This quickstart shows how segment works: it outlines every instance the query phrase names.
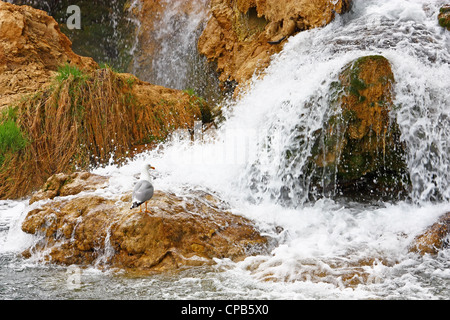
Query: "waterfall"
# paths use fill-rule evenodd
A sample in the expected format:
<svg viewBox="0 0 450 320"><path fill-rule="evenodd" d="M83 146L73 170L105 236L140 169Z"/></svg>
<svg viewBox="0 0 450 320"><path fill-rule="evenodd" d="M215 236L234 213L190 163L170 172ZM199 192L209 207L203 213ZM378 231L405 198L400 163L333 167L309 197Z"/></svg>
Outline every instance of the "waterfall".
<svg viewBox="0 0 450 320"><path fill-rule="evenodd" d="M436 17L441 2L431 3L400 1L356 1L351 13L338 18L328 26L303 32L291 38L266 71L264 79L260 80L254 79L251 89L241 100L231 105L227 121L219 131L218 138L214 144L203 144L190 147L178 143L164 152L169 168L177 174L177 178L217 188L223 186L223 191L227 193L234 191L234 195L255 203L266 201L278 203L289 197L290 206L301 207L310 196L308 186L310 181L303 169L314 143L313 133L322 127L330 112L330 87L346 64L362 56L375 54L382 55L391 62L396 81L395 86L395 106L391 113L393 121L397 121L401 131L401 139L406 145L408 156L407 163L412 182L411 198L415 201L449 200L449 123L450 83L444 79L450 70L449 35L438 26ZM219 173L224 167L227 172L223 180L217 181Z"/></svg>
<svg viewBox="0 0 450 320"><path fill-rule="evenodd" d="M133 62L132 73L145 81L171 88L182 90L190 89L209 100L219 99L221 94L217 75L212 64L207 61L205 57L198 55L197 42L204 28L209 17L209 8L210 0L185 1L181 0L163 0L159 3L163 9L151 21L152 27L144 30L141 23L140 31L142 40L137 45L138 51ZM142 19L146 19L145 15Z"/></svg>
<svg viewBox="0 0 450 320"><path fill-rule="evenodd" d="M241 121L241 126L248 126L240 113L253 113L258 120L252 119L256 126L254 130L264 134L256 141L257 151L251 159L242 179L244 187L252 187L256 196L278 199L287 191L300 205L306 200L309 181L302 170L313 145L313 133L322 127L329 111L330 84L337 79L337 75L346 63L364 55L381 54L391 61L397 81L395 86L396 106L393 113L399 124L409 153L408 166L413 185L412 198L418 201L449 199L449 115L450 83L444 80L449 71L449 36L437 26L436 19L439 5L401 2L387 2L356 2L352 13L325 28L313 30L299 34L286 45L283 52L269 68L268 76L262 81L257 83L247 97L236 106L234 121ZM294 153L295 157L287 157L286 152Z"/></svg>
<svg viewBox="0 0 450 320"><path fill-rule="evenodd" d="M80 55L91 57L100 64L106 64L121 72L128 72L132 73L144 81L171 88L182 90L188 89L205 98L208 102L215 103L223 99L224 94L219 87L218 77L213 63L208 62L204 56L199 55L197 48L197 42L208 20L210 0L185 1L181 0L162 0L153 4L158 12L154 12L150 15L143 13L144 6L141 0L130 0L99 1L95 4L91 1L78 1L76 5L80 7L82 30L69 30L65 25L69 16L66 8L73 3L66 1L7 0L18 5L26 4L45 11L59 23L62 31L71 39L74 52Z"/></svg>
<svg viewBox="0 0 450 320"><path fill-rule="evenodd" d="M234 206L234 211L252 219L264 230L279 240L280 244L270 255L250 258L230 269L224 264L229 276L240 278L244 273L252 279L281 281L295 284L290 288L294 291L300 287L309 290L308 281L317 281L317 274L328 274L323 281L339 288L342 284L338 279L363 261L371 261L358 276L366 285L363 296L367 297L366 289L383 292L392 297L402 296L390 286L406 287L418 285L435 270L448 267L448 250L433 262L435 266L419 276L414 270L423 263L417 259L409 265L408 244L440 215L450 209L449 167L450 161L449 146L450 82L445 81L450 71L450 34L437 24L437 14L442 1L427 2L417 1L360 1L356 0L351 12L338 18L326 27L305 31L291 37L281 53L275 57L262 79L255 77L249 90L239 101L230 104L225 113L227 119L211 142L190 142L175 140L165 145L163 151L154 151L137 158L129 165L137 168L149 158L162 176L154 182L157 187L183 193L187 186L199 186L215 191ZM392 120L398 123L407 152L406 162L412 185L411 201L390 201L367 205L350 201L343 204L324 197L308 203L308 178L302 170L314 144L313 135L330 115L330 87L346 64L363 56L377 54L389 59L396 80L394 88L394 107L391 113ZM274 226L281 226L284 231L279 234L274 232ZM113 168L105 168L105 172L118 172ZM408 280L402 275L414 274ZM426 295L427 287L420 292ZM407 295L414 296L409 290Z"/></svg>

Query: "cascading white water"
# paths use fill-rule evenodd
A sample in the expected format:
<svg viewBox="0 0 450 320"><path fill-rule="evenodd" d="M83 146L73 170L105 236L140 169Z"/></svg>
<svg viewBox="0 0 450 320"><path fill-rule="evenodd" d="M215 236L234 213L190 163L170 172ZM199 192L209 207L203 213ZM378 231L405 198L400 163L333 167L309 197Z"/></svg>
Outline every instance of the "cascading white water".
<svg viewBox="0 0 450 320"><path fill-rule="evenodd" d="M246 172L247 185L255 188L258 194L267 193L276 200L283 196L283 188L287 188L296 203L303 203L308 193L308 177L302 177L302 170L314 142L313 133L322 127L329 110L330 83L337 80L337 75L346 63L364 55L382 54L392 62L396 79L396 109L392 114L402 129L402 139L406 142L409 153L409 167L413 185L413 200L449 199L448 140L448 128L449 82L445 80L450 60L448 35L436 24L438 5L418 2L397 2L393 3L367 2L356 2L353 12L342 19L342 28L331 25L323 29L300 34L287 45L279 59L269 69L275 71L262 82L258 83L246 99L253 99L239 104L262 116L262 126L256 129L263 134L258 142L258 151L250 161L252 168ZM261 112L265 105L270 109L266 112ZM286 157L287 152L296 156ZM243 118L241 126L246 126Z"/></svg>
<svg viewBox="0 0 450 320"><path fill-rule="evenodd" d="M150 81L172 88L185 89L188 80L189 64L192 64L192 57L197 54L196 41L202 30L203 23L205 22L207 15L208 1L199 1L193 10L189 15L183 12L183 1L168 1L166 0L162 2L164 7L164 12L161 16L161 20L156 22L158 26L156 29L154 37L156 42L161 44L159 52L156 52L152 62L154 73L154 81Z"/></svg>
<svg viewBox="0 0 450 320"><path fill-rule="evenodd" d="M217 162L230 165L237 170L232 182L237 194L268 200L281 198L283 187L289 186L291 177L300 175L314 142L313 133L321 128L329 110L330 85L348 62L365 55L382 54L391 61L396 80L395 92L396 100L392 116L399 124L409 153L408 164L413 185L412 199L417 200L449 200L449 164L448 127L449 83L445 80L450 60L448 36L436 23L439 4L415 2L366 2L355 2L353 12L324 28L300 33L290 41L269 68L264 80L255 82L250 93L232 107L233 111L220 133L218 141L211 145L186 146L182 144L175 144L165 155L170 161L172 170L189 162L190 166L188 177L210 175L203 167L202 158L214 158L211 171L217 171ZM302 204L307 191L305 185L298 185L296 203ZM194 165L199 164L200 172L195 172ZM294 157L286 157L287 152L293 153ZM218 185L214 178L210 185Z"/></svg>
<svg viewBox="0 0 450 320"><path fill-rule="evenodd" d="M133 61L132 72L142 80L167 87L182 90L190 89L209 100L220 99L220 94L218 77L212 64L208 63L206 59L198 53L197 42L208 20L210 0L185 1L181 0L164 0L159 3L163 9L161 13L156 16L153 22L153 29L145 32L150 33L146 35L151 39L151 45L154 49L150 56L141 56ZM147 43L136 43L137 46L146 47Z"/></svg>
<svg viewBox="0 0 450 320"><path fill-rule="evenodd" d="M141 154L122 167L111 165L94 172L111 176L110 187L100 192L117 194L131 190L137 174L145 161L149 161L156 167L155 188L188 195L190 188L201 188L214 191L231 204L234 212L252 219L264 233L278 241L270 254L251 257L237 263L219 259L214 273L195 271L184 273L177 279L156 278L129 283L132 288L146 289L146 297L165 298L150 290L156 283L163 283L175 298L216 298L219 291L226 298L387 298L434 298L447 299L450 293L450 250L445 248L436 257L420 256L408 252L408 247L414 238L441 215L450 210L450 145L450 83L447 79L450 72L450 33L437 25L437 14L444 1L384 0L355 0L352 12L340 17L326 27L303 32L289 39L282 52L274 58L263 79L254 79L251 88L241 100L230 105L226 120L213 140L191 142L175 138L162 149ZM360 56L380 54L390 60L395 77L395 110L391 113L398 123L408 151L408 168L412 181L411 202L395 201L370 205L358 203L343 203L324 198L314 202L305 202L305 184L293 184L291 177L302 176L301 168L312 146L312 132L321 128L329 110L329 88L344 65ZM18 226L30 208L23 202L5 202L0 209L0 218L9 211L10 228L3 232L0 253L17 252L25 245L11 245L18 240L24 244L31 239L21 235ZM289 205L279 205L285 191L294 202ZM285 157L288 150L296 151L294 157ZM202 291L192 290L191 286L201 287ZM353 277L353 285L349 285L349 276ZM198 285L207 280L209 285Z"/></svg>

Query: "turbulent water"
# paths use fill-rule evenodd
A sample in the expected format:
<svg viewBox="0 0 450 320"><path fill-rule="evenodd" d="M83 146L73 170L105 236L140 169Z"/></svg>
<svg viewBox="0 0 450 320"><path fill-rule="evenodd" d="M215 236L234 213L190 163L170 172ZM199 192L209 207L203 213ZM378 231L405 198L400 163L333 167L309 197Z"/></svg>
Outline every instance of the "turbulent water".
<svg viewBox="0 0 450 320"><path fill-rule="evenodd" d="M80 270L40 263L35 260L25 260L18 254L35 240L21 231L19 225L31 208L26 201L0 201L0 299L41 298L215 299L219 298L244 299L447 299L450 295L450 249L444 249L436 256L421 256L408 252L408 247L414 238L446 212L450 211L450 81L450 33L437 25L437 14L444 1L356 0L351 12L339 17L326 27L300 33L289 39L283 50L273 61L262 80L255 79L251 88L242 100L230 104L226 120L213 139L192 143L176 137L161 149L139 155L121 168L112 164L94 172L112 176L110 186L102 193L115 194L130 191L143 163L148 161L157 168L154 179L155 188L183 194L193 187L213 191L229 202L235 213L252 219L262 232L277 240L270 254L251 257L237 263L224 259L212 267L195 268L174 274L137 277L92 268ZM367 203L322 198L314 202L306 201L307 193L300 184L294 191L288 175L297 175L312 146L307 141L314 131L321 127L328 110L328 88L343 67L356 58L370 54L381 54L390 60L396 80L394 117L399 124L408 152L408 167L412 182L411 200ZM295 162L285 157L284 153L293 147L300 131L306 142L299 149ZM282 202L282 190L289 190L291 203Z"/></svg>

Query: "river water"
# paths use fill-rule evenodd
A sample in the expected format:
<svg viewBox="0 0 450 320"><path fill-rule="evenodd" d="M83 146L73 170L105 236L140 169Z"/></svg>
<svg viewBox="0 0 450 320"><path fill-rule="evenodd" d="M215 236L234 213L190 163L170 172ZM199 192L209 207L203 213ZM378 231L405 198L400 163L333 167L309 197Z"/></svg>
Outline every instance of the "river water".
<svg viewBox="0 0 450 320"><path fill-rule="evenodd" d="M26 260L19 253L37 240L22 232L20 226L27 213L39 204L28 205L28 199L0 201L0 299L376 299L448 299L450 295L450 249L444 249L436 256L421 256L407 250L415 237L450 209L450 81L450 33L437 25L437 10L445 1L382 0L356 1L351 12L336 18L329 26L300 33L290 38L283 51L274 58L263 79L255 79L248 93L239 102L231 102L224 112L227 119L218 130L215 139L191 142L176 136L162 148L136 156L123 166L110 165L92 170L96 173L112 176L108 187L100 193L117 194L131 190L143 163L150 162L156 169L154 176L154 188L182 195L192 188L214 192L230 204L233 213L252 219L261 232L275 239L276 243L269 253L250 257L239 263L222 258L213 266L194 268L174 273L135 277L115 270L81 269L76 266L66 267L43 263L36 257ZM327 111L326 97L331 83L347 63L362 55L381 54L390 60L396 80L393 119L398 122L408 153L407 163L413 186L409 200L375 201L371 203L321 197L312 202L300 191L290 203L280 201L279 192L287 183L281 178L299 168L287 162L282 152L292 147L294 129L302 126L305 137L319 128ZM300 162L308 156L310 146L304 145L298 156Z"/></svg>

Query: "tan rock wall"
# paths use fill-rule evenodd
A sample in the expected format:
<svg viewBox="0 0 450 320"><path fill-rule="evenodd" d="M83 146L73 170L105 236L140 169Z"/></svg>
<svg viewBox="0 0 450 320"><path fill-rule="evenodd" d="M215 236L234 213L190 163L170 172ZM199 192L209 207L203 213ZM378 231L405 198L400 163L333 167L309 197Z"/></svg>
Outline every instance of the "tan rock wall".
<svg viewBox="0 0 450 320"><path fill-rule="evenodd" d="M334 19L335 13L344 13L350 8L351 0L338 0L335 5L331 0L286 0L282 1L276 0L211 0L211 17L198 43L199 51L209 59L217 62L221 81L235 81L240 84L248 80L254 72L262 70L269 65L271 56L282 49L283 43L282 39L286 39L297 32L326 25Z"/></svg>

